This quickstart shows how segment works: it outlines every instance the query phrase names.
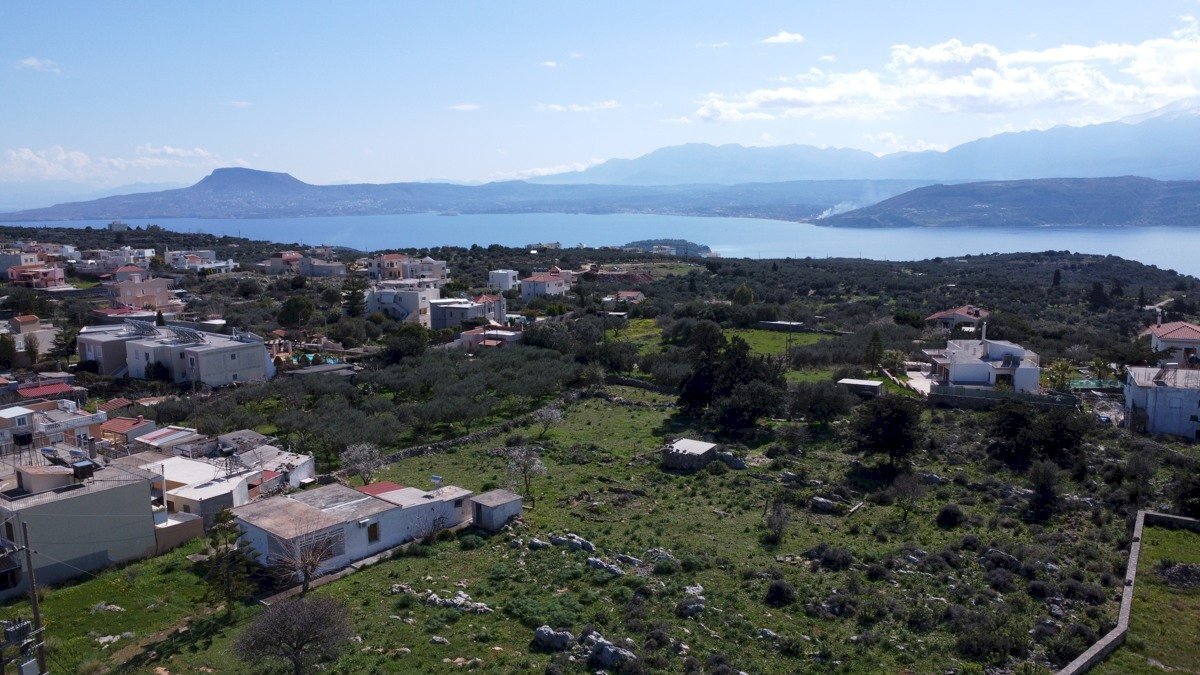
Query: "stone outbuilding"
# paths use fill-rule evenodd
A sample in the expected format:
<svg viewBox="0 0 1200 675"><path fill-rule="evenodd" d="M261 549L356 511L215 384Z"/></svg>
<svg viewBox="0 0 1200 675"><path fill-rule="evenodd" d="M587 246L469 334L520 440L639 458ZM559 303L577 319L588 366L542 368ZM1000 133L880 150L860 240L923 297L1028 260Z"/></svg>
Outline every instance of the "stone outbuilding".
<svg viewBox="0 0 1200 675"><path fill-rule="evenodd" d="M523 506L522 496L507 489L496 489L475 496L471 498L473 513L473 522L476 527L491 531L496 531L500 529L511 520L521 515Z"/></svg>
<svg viewBox="0 0 1200 675"><path fill-rule="evenodd" d="M686 471L702 469L714 459L718 448L717 444L691 439L681 438L673 441L665 446L662 451L662 465L665 469Z"/></svg>

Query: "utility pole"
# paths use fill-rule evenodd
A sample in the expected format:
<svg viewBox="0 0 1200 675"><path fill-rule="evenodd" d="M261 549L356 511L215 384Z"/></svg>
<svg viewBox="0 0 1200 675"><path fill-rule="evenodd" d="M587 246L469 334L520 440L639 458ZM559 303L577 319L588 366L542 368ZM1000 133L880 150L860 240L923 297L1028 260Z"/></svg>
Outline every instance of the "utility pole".
<svg viewBox="0 0 1200 675"><path fill-rule="evenodd" d="M36 653L39 673L47 673L45 650L45 641L42 627L38 594L27 523L22 521L22 535L24 542L23 546L28 576L28 587L33 619L33 635L36 642Z"/></svg>

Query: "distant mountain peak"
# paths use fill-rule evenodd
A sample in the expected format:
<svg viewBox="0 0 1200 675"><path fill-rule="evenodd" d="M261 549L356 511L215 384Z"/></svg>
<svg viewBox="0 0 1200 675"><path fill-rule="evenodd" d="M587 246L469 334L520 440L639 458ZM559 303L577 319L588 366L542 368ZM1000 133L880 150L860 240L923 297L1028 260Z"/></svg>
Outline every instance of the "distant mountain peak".
<svg viewBox="0 0 1200 675"><path fill-rule="evenodd" d="M287 173L265 171L241 167L227 167L216 169L193 187L204 190L223 191L275 190L301 188L310 186Z"/></svg>
<svg viewBox="0 0 1200 675"><path fill-rule="evenodd" d="M1137 124L1154 119L1162 119L1166 120L1200 116L1200 96L1176 100L1165 106L1143 113L1122 118L1118 121L1127 124Z"/></svg>

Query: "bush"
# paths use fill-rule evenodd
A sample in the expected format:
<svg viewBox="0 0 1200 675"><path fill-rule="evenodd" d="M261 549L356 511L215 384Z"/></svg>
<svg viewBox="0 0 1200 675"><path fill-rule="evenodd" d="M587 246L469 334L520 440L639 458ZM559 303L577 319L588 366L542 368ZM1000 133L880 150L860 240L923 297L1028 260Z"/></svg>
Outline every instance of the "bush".
<svg viewBox="0 0 1200 675"><path fill-rule="evenodd" d="M990 586L1000 592L1009 592L1013 590L1014 586L1014 575L1007 570L1000 568L996 568L985 573L985 579Z"/></svg>
<svg viewBox="0 0 1200 675"><path fill-rule="evenodd" d="M470 534L460 538L459 543L461 550L473 550L482 547L486 542L481 536Z"/></svg>
<svg viewBox="0 0 1200 675"><path fill-rule="evenodd" d="M796 595L795 589L789 582L777 579L771 582L768 587L765 599L766 604L776 607L780 607L789 605L795 601Z"/></svg>
<svg viewBox="0 0 1200 675"><path fill-rule="evenodd" d="M821 567L831 570L838 571L847 569L854 561L854 556L849 550L842 548L833 548L831 547L824 550L820 558Z"/></svg>
<svg viewBox="0 0 1200 675"><path fill-rule="evenodd" d="M956 504L950 503L943 506L937 515L935 521L939 527L948 529L956 527L965 521L965 516L961 508Z"/></svg>
<svg viewBox="0 0 1200 675"><path fill-rule="evenodd" d="M681 569L681 564L678 560L667 558L661 558L654 563L654 573L662 575L672 575L678 573Z"/></svg>

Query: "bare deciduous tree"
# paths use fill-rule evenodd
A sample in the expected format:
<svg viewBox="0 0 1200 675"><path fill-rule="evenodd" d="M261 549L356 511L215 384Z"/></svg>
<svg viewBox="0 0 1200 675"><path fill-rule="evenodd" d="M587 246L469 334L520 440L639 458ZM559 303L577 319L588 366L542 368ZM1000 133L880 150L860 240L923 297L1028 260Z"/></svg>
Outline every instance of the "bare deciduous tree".
<svg viewBox="0 0 1200 675"><path fill-rule="evenodd" d="M787 527L791 518L791 514L786 502L781 496L776 496L770 505L768 513L765 521L768 531L771 543L777 544L782 543L786 534Z"/></svg>
<svg viewBox="0 0 1200 675"><path fill-rule="evenodd" d="M239 635L234 643L234 650L238 657L254 666L265 661L282 660L288 662L294 675L310 672L320 663L334 659L346 646L352 635L349 613L342 604L329 597L316 597L290 600L269 606L248 626Z"/></svg>
<svg viewBox="0 0 1200 675"><path fill-rule="evenodd" d="M901 511L903 524L907 524L908 518L911 512L915 507L917 502L923 497L925 492L924 487L911 473L905 473L896 477L889 490L896 506Z"/></svg>
<svg viewBox="0 0 1200 675"><path fill-rule="evenodd" d="M370 483L375 470L379 467L382 458L379 448L372 444L366 443L359 443L347 446L340 456L340 464L347 473L360 476L364 483Z"/></svg>
<svg viewBox="0 0 1200 675"><path fill-rule="evenodd" d="M548 431L550 427L560 423L563 417L562 412L557 406L549 406L533 412L532 419L541 426L541 431L538 436L540 440Z"/></svg>
<svg viewBox="0 0 1200 675"><path fill-rule="evenodd" d="M507 468L511 481L523 486L523 494L529 498L531 508L535 507L536 501L532 491L532 482L535 477L546 475L547 470L540 456L541 448L533 447L517 447L508 450L508 463Z"/></svg>
<svg viewBox="0 0 1200 675"><path fill-rule="evenodd" d="M304 597L308 591L311 583L325 562L342 553L345 545L341 531L335 533L321 532L288 540L274 536L269 547L268 563L285 580L299 580L301 584L300 596Z"/></svg>

